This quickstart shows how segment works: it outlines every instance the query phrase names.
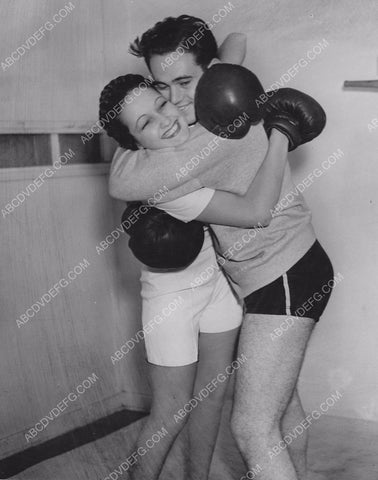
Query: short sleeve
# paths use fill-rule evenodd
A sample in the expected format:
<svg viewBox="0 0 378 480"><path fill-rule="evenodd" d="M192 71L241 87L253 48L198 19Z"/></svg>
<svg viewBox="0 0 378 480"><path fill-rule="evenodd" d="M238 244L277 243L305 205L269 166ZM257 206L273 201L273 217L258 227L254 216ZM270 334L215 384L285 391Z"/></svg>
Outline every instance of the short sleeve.
<svg viewBox="0 0 378 480"><path fill-rule="evenodd" d="M207 206L210 202L215 192L215 189L206 188L202 188L195 191L174 200L154 205L155 207L165 211L172 216L182 221L187 222L194 220Z"/></svg>

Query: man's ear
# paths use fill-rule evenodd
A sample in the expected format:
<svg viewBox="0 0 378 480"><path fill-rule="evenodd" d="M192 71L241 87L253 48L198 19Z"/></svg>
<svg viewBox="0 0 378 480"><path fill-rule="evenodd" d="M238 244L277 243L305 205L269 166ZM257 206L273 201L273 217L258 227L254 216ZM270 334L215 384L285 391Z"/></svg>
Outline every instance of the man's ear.
<svg viewBox="0 0 378 480"><path fill-rule="evenodd" d="M214 57L209 64L208 67L209 68L213 65L218 63L222 63L218 58Z"/></svg>

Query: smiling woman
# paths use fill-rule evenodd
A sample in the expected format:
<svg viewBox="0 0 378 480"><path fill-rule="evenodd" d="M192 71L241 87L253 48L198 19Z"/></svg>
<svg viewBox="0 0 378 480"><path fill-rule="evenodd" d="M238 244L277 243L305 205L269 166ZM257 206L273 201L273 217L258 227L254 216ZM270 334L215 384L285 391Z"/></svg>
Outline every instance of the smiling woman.
<svg viewBox="0 0 378 480"><path fill-rule="evenodd" d="M158 149L179 146L189 138L189 128L181 112L175 105L166 101L164 97L151 86L131 97L130 93L145 80L139 75L130 74L113 79L101 92L100 101L100 119L102 119L119 104L123 107L118 116L106 126L108 135L116 139L121 146L128 149L137 150L142 143L145 148ZM128 95L133 101L123 101Z"/></svg>

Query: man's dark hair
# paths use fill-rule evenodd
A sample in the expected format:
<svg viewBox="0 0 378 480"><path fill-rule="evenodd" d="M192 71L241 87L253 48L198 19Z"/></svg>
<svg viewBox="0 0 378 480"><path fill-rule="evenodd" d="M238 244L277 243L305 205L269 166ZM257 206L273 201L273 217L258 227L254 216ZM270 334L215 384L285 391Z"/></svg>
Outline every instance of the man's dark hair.
<svg viewBox="0 0 378 480"><path fill-rule="evenodd" d="M187 15L182 15L178 17L168 17L157 23L150 29L145 32L141 37L137 37L130 46L129 52L138 57L143 57L148 67L150 67L150 60L153 55L164 55L174 51L181 46L189 53L193 54L197 63L202 69L206 69L212 59L217 56L217 44L215 39L206 22L198 18ZM199 41L192 35L196 32L198 32ZM192 45L187 41L190 37L194 40ZM197 31L202 27L201 33Z"/></svg>
<svg viewBox="0 0 378 480"><path fill-rule="evenodd" d="M148 86L148 82L143 76L139 75L128 74L126 75L117 77L107 84L102 91L99 100L99 118L103 125L103 127L109 136L114 138L118 142L120 146L126 149L137 150L138 148L137 144L134 138L130 133L129 129L119 120L118 115L110 115L110 111L114 113L116 111L115 107L118 105L122 106L125 102L124 101L125 96L132 90L139 87L144 82Z"/></svg>

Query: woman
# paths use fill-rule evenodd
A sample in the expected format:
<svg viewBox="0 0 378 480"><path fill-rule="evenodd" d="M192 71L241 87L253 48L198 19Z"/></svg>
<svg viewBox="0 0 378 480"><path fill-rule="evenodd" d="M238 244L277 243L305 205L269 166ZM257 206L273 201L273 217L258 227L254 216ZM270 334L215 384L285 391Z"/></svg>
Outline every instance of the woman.
<svg viewBox="0 0 378 480"><path fill-rule="evenodd" d="M210 277L193 287L192 282L207 268L218 264L209 234L206 230L204 245L198 257L187 269L176 272L162 272L144 268L142 274L143 324L146 325L171 302L183 298L182 307L154 327L145 339L153 399L151 413L139 436L136 450L143 448L154 433L164 425L170 433L144 455L139 456L132 473L132 478L158 478L168 451L189 417L190 463L188 478L207 479L220 421L221 409L227 382L218 382L216 389L188 415L178 420L177 414L193 397L216 377L224 372L232 360L235 341L241 321L241 308L219 268L215 269ZM161 149L184 144L190 137L189 129L180 111L153 89L149 88L130 102L120 116L107 125L107 129L123 146L137 148L135 139L126 135L124 121L136 123L140 134L137 141L145 141L144 146ZM271 138L271 148L253 191L244 197L220 191L221 201L238 201L238 210L248 217L245 225L250 226L264 222L270 217L270 209L277 203L287 152L287 138L277 132ZM128 75L114 80L103 90L100 101L100 116L102 117L143 82L143 77ZM150 114L157 116L162 128L155 129L156 124L144 125L143 119ZM276 173L274 183L270 179L273 168ZM180 134L171 135L172 128ZM255 210L251 212L251 203L255 205ZM123 118L123 114L130 118Z"/></svg>

